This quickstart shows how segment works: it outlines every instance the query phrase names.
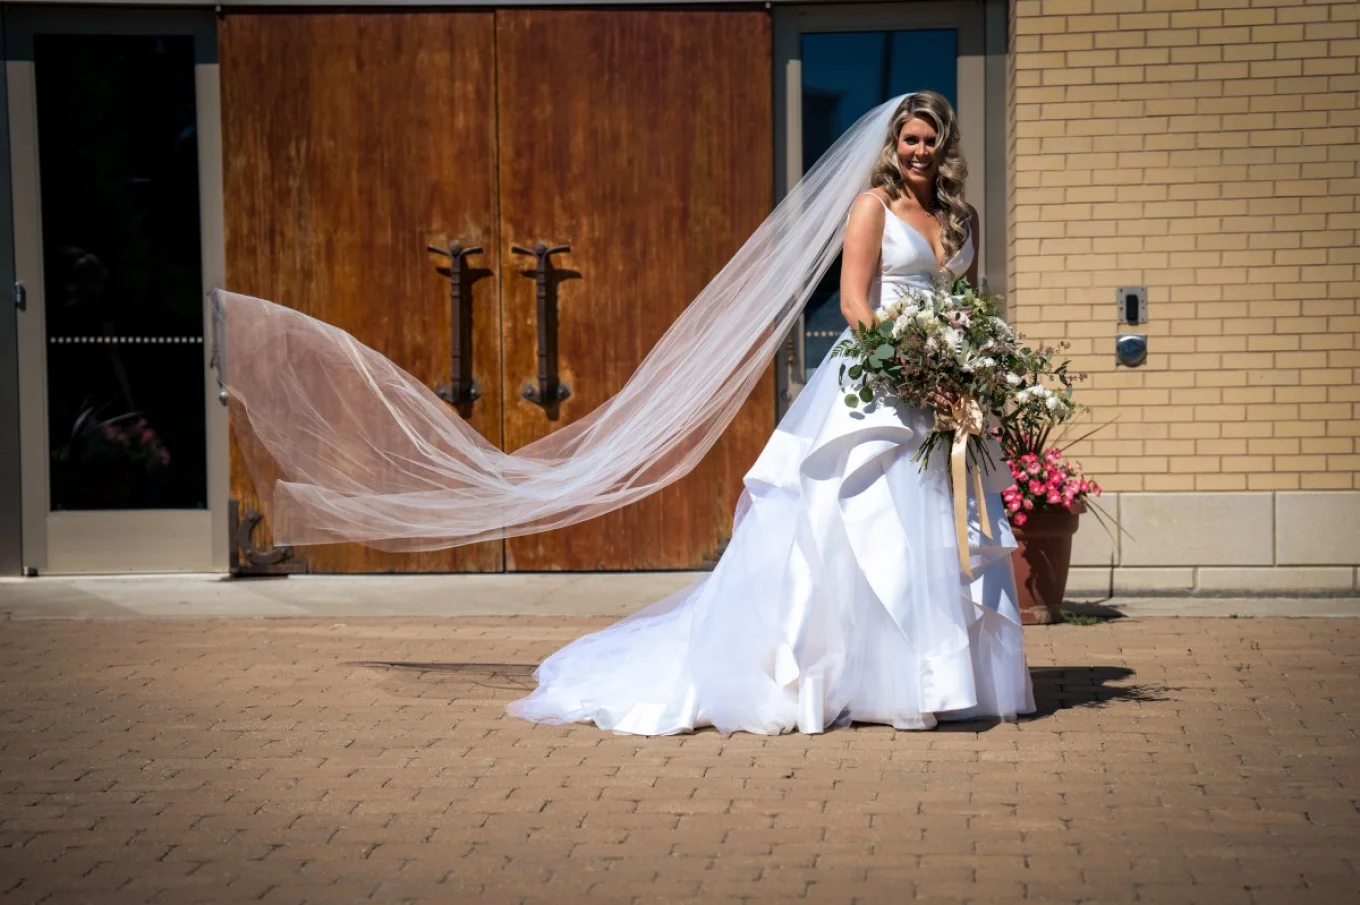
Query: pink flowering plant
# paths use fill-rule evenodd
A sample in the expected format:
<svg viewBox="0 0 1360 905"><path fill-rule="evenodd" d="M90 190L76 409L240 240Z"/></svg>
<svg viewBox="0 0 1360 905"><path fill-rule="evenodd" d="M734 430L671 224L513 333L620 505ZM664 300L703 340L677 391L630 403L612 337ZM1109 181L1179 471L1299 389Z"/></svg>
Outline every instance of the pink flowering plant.
<svg viewBox="0 0 1360 905"><path fill-rule="evenodd" d="M1058 447L1051 447L1042 453L1025 452L1007 462L1015 484L1003 491L1002 498L1011 522L1016 527L1024 527L1034 509L1061 508L1074 512L1081 512L1089 497L1101 495L1102 491L1098 483L1085 477L1079 464L1066 458Z"/></svg>
<svg viewBox="0 0 1360 905"><path fill-rule="evenodd" d="M1076 405L1056 409L1050 406L1046 396L1033 397L1032 391L1018 399L994 429L1014 482L1001 496L1012 526L1023 527L1037 511L1060 509L1075 513L1089 510L1108 532L1119 524L1096 504L1094 498L1101 496L1103 490L1096 481L1086 476L1080 463L1068 458L1062 448L1085 440L1107 425L1101 423L1071 441L1065 436L1072 417L1090 410ZM1074 383L1085 378L1084 374L1068 373L1065 366L1053 369L1049 363L1058 350L1045 346L1036 351L1035 386L1045 372L1057 372L1069 398Z"/></svg>

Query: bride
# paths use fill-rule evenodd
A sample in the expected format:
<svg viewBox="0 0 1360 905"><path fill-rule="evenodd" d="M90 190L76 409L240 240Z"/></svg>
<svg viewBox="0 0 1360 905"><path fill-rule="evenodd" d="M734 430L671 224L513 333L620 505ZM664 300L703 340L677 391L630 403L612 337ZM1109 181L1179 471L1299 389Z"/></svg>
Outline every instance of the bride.
<svg viewBox="0 0 1360 905"><path fill-rule="evenodd" d="M941 94L919 91L871 111L837 142L673 326L617 396L582 420L509 456L486 443L419 382L341 331L269 302L220 291L214 294L219 360L236 416L233 423L280 543L357 541L388 550L430 549L572 524L634 501L690 471L730 421L843 242L841 304L848 324L870 323L881 306L940 277L977 279L978 217L963 199L964 167L955 115ZM712 726L725 733L817 733L856 721L927 730L942 720L1013 717L1034 709L1010 562L1014 541L1000 501L1004 468L984 477L989 529L978 523L977 499L969 500L968 550L959 551L945 457L934 457L923 472L911 458L932 425L930 413L885 400L854 410L844 404L834 361L823 361L745 478L731 542L712 574L615 625L572 642L540 665L537 690L509 706L512 715L542 723L588 722L618 733L661 736ZM650 404L662 385L676 402L663 413Z"/></svg>
<svg viewBox="0 0 1360 905"><path fill-rule="evenodd" d="M889 724L900 729L931 729L939 719L1009 717L1034 710L1009 557L1014 545L999 497L989 502L994 542L986 542L975 521L969 527L975 578L961 574L945 457L935 457L924 474L910 458L932 424L927 412L885 403L859 413L846 407L830 353L778 427L746 478L732 540L714 571L702 581L602 631L576 640L540 665L536 692L510 705L511 714L542 723L588 721L615 732L651 735L685 732L709 724L721 730L773 734L795 729L810 734L853 721ZM954 113L942 95L920 91L898 105L871 177L872 190L854 200L845 234L841 284L841 310L850 324L873 322L876 310L914 287L928 287L939 273L977 283L977 215L963 200L964 165Z"/></svg>

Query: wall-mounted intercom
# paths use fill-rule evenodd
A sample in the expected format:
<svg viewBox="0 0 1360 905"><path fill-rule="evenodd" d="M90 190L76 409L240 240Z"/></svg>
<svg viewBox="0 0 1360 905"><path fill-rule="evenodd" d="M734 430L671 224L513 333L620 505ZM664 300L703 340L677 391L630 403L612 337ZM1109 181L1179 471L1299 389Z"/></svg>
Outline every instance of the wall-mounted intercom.
<svg viewBox="0 0 1360 905"><path fill-rule="evenodd" d="M1140 286L1116 288L1117 320L1118 325L1136 326L1148 322L1147 288ZM1147 361L1148 345L1146 333L1116 333L1116 365L1130 368L1142 366Z"/></svg>
<svg viewBox="0 0 1360 905"><path fill-rule="evenodd" d="M1118 324L1135 325L1146 323L1148 319L1147 287L1121 287L1117 288Z"/></svg>

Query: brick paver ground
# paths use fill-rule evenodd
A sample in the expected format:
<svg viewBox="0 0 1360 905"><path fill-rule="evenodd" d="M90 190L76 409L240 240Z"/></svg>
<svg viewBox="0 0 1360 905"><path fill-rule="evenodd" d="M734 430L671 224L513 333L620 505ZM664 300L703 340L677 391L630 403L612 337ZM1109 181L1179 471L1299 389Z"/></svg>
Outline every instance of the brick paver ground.
<svg viewBox="0 0 1360 905"><path fill-rule="evenodd" d="M799 900L820 903L958 902L1337 903L1360 901L1360 753L1354 716L1360 707L1360 620L1139 620L1027 630L1041 713L1016 725L967 724L920 734L862 726L820 736L627 738L584 727L535 727L504 717L503 704L531 686L534 662L600 620L504 619L293 621L8 622L0 644L0 903L24 903L449 903L695 902Z"/></svg>

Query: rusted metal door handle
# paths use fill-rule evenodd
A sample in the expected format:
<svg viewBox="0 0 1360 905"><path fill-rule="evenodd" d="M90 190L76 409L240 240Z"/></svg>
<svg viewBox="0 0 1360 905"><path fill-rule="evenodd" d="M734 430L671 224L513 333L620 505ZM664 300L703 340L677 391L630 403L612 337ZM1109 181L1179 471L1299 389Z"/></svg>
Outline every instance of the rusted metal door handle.
<svg viewBox="0 0 1360 905"><path fill-rule="evenodd" d="M536 282L537 302L538 385L526 382L522 390L522 398L546 407L569 398L571 393L568 387L560 381L558 372L557 325L556 299L550 291L552 264L550 259L552 255L571 251L567 245L551 247L540 241L532 249L513 244L511 249L514 254L535 257L536 264L533 274Z"/></svg>
<svg viewBox="0 0 1360 905"><path fill-rule="evenodd" d="M460 240L453 240L447 249L431 245L426 247L428 251L450 258L449 269L451 326L450 376L448 382L439 382L435 388L436 395L455 407L468 405L480 398L480 389L472 374L472 354L471 313L467 308L471 301L470 293L464 299L464 283L466 274L465 257L483 252L480 246L464 247Z"/></svg>

